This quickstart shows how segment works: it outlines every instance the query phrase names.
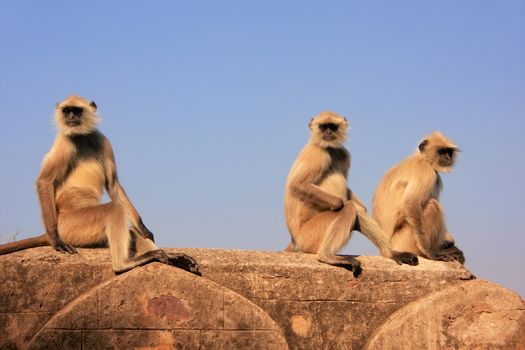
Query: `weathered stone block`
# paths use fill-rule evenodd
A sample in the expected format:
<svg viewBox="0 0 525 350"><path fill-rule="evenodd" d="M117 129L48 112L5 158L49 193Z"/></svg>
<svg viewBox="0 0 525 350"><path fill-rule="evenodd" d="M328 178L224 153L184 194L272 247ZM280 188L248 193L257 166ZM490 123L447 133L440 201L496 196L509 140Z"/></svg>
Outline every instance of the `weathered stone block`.
<svg viewBox="0 0 525 350"><path fill-rule="evenodd" d="M350 271L320 263L310 254L201 249L177 249L197 258L204 276L199 277L167 265L153 263L118 276L112 273L108 249L81 249L78 255L57 254L48 246L0 256L1 279L0 288L0 349L51 348L94 349L117 348L169 349L360 349L364 347L372 349L462 349L479 348L516 349L525 348L525 304L518 295L486 281L474 280L472 274L459 264L421 260L418 266L401 266L381 257L359 257L364 272L356 279Z"/></svg>

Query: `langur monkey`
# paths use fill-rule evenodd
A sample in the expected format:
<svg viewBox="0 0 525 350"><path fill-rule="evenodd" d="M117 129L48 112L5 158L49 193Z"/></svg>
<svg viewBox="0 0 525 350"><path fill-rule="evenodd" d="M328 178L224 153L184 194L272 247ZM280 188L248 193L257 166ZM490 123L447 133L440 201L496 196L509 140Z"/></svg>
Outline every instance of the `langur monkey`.
<svg viewBox="0 0 525 350"><path fill-rule="evenodd" d="M120 273L153 261L157 261L179 267L198 274L198 266L194 259L184 254L167 254L155 245L152 232L147 228L118 181L115 161L112 147L109 141L96 127L99 118L96 112L97 105L79 96L71 96L56 105L55 117L58 133L51 150L46 155L36 183L43 221L46 233L40 236L10 243L0 246L0 255L33 247L50 245L59 252L76 253L75 247L92 247L109 245L114 272ZM111 200L104 204L100 203L105 188Z"/></svg>
<svg viewBox="0 0 525 350"><path fill-rule="evenodd" d="M356 195L347 186L347 179L350 166L350 153L343 145L346 138L348 123L346 119L333 112L323 112L311 120L309 126L311 133L310 140L300 153L292 167L287 179L284 201L286 222L292 241L286 249L288 251L311 253L317 254L317 259L324 263L350 267L356 277L360 271L360 263L355 258L336 254L350 238L352 230L358 230L370 239L379 249L381 254L399 263L415 265L419 262L415 254L392 251L381 228L366 212L366 208Z"/></svg>
<svg viewBox="0 0 525 350"><path fill-rule="evenodd" d="M376 190L373 201L373 216L386 232L393 248L414 253L429 259L445 261L458 260L462 265L465 261L463 252L456 247L454 240L446 228L443 210L439 202L439 195L442 188L442 181L439 172L448 173L452 170L459 150L457 146L440 132L436 131L424 138L415 153L399 163L388 171L381 180Z"/></svg>

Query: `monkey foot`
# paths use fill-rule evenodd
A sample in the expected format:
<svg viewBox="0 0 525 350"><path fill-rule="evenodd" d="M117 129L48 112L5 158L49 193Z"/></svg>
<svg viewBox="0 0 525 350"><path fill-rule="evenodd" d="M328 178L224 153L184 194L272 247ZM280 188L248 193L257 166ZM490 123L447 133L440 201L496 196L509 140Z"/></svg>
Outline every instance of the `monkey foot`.
<svg viewBox="0 0 525 350"><path fill-rule="evenodd" d="M455 246L455 243L452 241L444 241L440 248L442 250L450 249L451 248Z"/></svg>
<svg viewBox="0 0 525 350"><path fill-rule="evenodd" d="M349 263L340 265L341 266L348 269L353 272L354 277L356 278L361 274L362 270L360 262L354 259L354 261Z"/></svg>
<svg viewBox="0 0 525 350"><path fill-rule="evenodd" d="M200 276L202 275L199 270L199 266L196 260L190 256L182 253L167 253L169 260L168 264L182 269L197 275Z"/></svg>
<svg viewBox="0 0 525 350"><path fill-rule="evenodd" d="M401 252L393 251L392 254L391 259L393 260L400 265L403 264L413 265L412 266L418 265L418 258L415 254L407 252Z"/></svg>
<svg viewBox="0 0 525 350"><path fill-rule="evenodd" d="M328 264L342 267L353 272L354 277L358 277L362 271L361 264L358 260L350 256L335 255L337 256L323 257L318 257L318 261Z"/></svg>
<svg viewBox="0 0 525 350"><path fill-rule="evenodd" d="M455 246L452 247L445 250L441 251L436 260L445 261L457 261L463 265L465 262L464 254L463 253L460 249Z"/></svg>

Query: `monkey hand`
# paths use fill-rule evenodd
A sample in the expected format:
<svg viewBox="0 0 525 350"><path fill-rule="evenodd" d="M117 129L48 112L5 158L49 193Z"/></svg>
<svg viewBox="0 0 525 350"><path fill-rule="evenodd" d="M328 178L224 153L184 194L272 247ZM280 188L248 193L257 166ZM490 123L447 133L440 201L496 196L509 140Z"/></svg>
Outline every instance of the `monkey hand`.
<svg viewBox="0 0 525 350"><path fill-rule="evenodd" d="M344 206L344 201L340 198L334 198L336 199L332 202L334 203L330 203L329 207L331 211L337 211L341 210Z"/></svg>
<svg viewBox="0 0 525 350"><path fill-rule="evenodd" d="M195 259L185 254L181 253L167 253L169 260L169 264L176 267L180 268L194 274L201 276L201 274L199 270L199 266Z"/></svg>
<svg viewBox="0 0 525 350"><path fill-rule="evenodd" d="M57 233L56 233L52 235L48 235L48 239L51 247L53 247L56 251L73 254L77 253L78 251L72 246L63 242L59 237Z"/></svg>
<svg viewBox="0 0 525 350"><path fill-rule="evenodd" d="M140 233L143 238L152 240L153 242L154 240L154 236L152 232L144 226L145 227L141 230L139 230Z"/></svg>
<svg viewBox="0 0 525 350"><path fill-rule="evenodd" d="M135 226L130 227L130 231L141 236L146 239L149 239L154 242L154 236L152 232L141 222L139 223L139 227L133 227Z"/></svg>

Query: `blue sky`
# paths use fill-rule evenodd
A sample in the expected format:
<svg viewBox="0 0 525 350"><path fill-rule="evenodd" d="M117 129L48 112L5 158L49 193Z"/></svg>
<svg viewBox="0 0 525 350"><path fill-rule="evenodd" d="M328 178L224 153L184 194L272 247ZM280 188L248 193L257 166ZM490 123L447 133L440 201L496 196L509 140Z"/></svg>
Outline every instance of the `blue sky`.
<svg viewBox="0 0 525 350"><path fill-rule="evenodd" d="M284 248L290 239L284 223L282 199L287 172L307 139L309 118L326 109L348 116L351 126L348 145L353 157L349 185L369 207L377 183L387 169L414 151L421 137L437 128L456 141L463 151L454 173L443 176L443 202L449 227L474 274L525 294L523 208L525 169L525 1L217 1L88 1L13 1L0 3L0 149L1 169L0 234L6 237L19 230L19 239L43 232L34 184L42 159L54 139L52 116L54 104L73 92L97 101L102 119L101 130L110 138L116 153L120 179L147 224L162 247L210 247L276 251ZM378 251L360 234L355 232L344 253L375 255Z"/></svg>

